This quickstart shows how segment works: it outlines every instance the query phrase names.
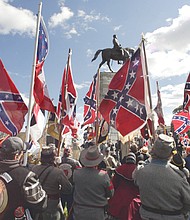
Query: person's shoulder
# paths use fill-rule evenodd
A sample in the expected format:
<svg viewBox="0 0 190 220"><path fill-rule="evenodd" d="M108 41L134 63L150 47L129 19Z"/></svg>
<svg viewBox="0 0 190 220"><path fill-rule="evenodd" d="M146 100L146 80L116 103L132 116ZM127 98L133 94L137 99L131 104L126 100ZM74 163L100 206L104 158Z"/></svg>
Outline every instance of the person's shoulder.
<svg viewBox="0 0 190 220"><path fill-rule="evenodd" d="M85 167L76 167L76 170L75 168L73 172L76 173L83 172L81 171L85 170Z"/></svg>
<svg viewBox="0 0 190 220"><path fill-rule="evenodd" d="M181 177L183 178L186 177L185 173L176 166L170 163L169 162L169 166L175 173L176 174L177 174Z"/></svg>
<svg viewBox="0 0 190 220"><path fill-rule="evenodd" d="M25 177L23 176L28 176L28 175L31 171L26 167L20 165L11 171L11 175L16 176L16 177L20 176Z"/></svg>
<svg viewBox="0 0 190 220"><path fill-rule="evenodd" d="M101 170L97 170L98 176L103 177L108 177L108 174L106 170L105 170L99 169Z"/></svg>

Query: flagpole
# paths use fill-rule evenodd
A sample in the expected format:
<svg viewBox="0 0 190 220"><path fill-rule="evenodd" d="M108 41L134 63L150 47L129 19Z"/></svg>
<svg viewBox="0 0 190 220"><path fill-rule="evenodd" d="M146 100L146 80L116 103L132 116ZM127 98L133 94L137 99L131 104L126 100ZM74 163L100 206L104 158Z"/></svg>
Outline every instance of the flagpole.
<svg viewBox="0 0 190 220"><path fill-rule="evenodd" d="M96 122L95 126L96 142L95 142L97 146L98 144L98 140L99 126L98 117L99 113L98 109L99 105L99 101L100 87L100 70L98 67L97 75L98 73L97 77L96 92L96 97L97 101L96 104L97 102L96 107L96 118L95 122Z"/></svg>
<svg viewBox="0 0 190 220"><path fill-rule="evenodd" d="M65 78L65 82L64 85L61 86L64 86L64 93L65 95L65 90L66 92L68 85L68 81L67 83L68 79L68 73L70 60L71 58L72 50L73 49L69 48L68 58L67 62L67 66ZM59 138L58 143L58 149L57 154L58 158L60 156L62 141L62 134L63 126L60 120ZM61 111L61 117L59 118L62 118L63 111L62 113ZM62 109L64 109L63 107L62 105Z"/></svg>
<svg viewBox="0 0 190 220"><path fill-rule="evenodd" d="M166 126L164 122L163 127L162 127L160 123L160 127L164 129L163 130L164 134L166 134ZM156 81L157 88L157 92L160 91L158 81ZM161 95L160 98L161 100ZM163 111L162 114L163 116ZM159 96L158 97L159 99ZM158 104L157 103L157 105L158 105Z"/></svg>
<svg viewBox="0 0 190 220"><path fill-rule="evenodd" d="M148 70L147 59L146 57L145 44L144 45L145 39L143 33L142 35L142 42L141 40L142 44L143 51L144 57L145 65L147 82L148 89L148 93L150 105L151 114L152 112L152 102L151 95L150 84ZM153 141L154 143L155 137L155 132L154 123L154 119L151 115L152 119L152 127Z"/></svg>
<svg viewBox="0 0 190 220"><path fill-rule="evenodd" d="M33 60L32 71L31 81L30 88L29 104L28 107L27 125L26 132L25 141L26 143L29 142L30 136L30 125L32 110L33 105L32 104L33 93L34 83L35 74L36 64L37 54L38 42L39 32L40 22L42 7L42 2L39 3L38 13L36 29L35 45L34 52ZM24 148L24 153L23 166L26 166L27 164L27 150L25 145Z"/></svg>

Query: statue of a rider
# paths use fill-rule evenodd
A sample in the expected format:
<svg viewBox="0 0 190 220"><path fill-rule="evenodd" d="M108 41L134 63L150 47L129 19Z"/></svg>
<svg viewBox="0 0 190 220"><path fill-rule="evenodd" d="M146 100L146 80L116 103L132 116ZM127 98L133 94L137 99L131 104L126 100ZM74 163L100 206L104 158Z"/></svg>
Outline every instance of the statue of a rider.
<svg viewBox="0 0 190 220"><path fill-rule="evenodd" d="M124 52L122 47L118 40L116 35L114 33L113 38L113 49L118 53L120 54L118 55L124 56Z"/></svg>

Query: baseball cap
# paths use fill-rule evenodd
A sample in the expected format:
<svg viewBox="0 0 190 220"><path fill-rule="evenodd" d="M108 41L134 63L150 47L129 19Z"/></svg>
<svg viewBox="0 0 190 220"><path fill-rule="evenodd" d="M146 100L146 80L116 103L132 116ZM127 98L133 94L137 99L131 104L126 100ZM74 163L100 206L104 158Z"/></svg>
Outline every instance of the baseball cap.
<svg viewBox="0 0 190 220"><path fill-rule="evenodd" d="M6 154L13 154L20 153L23 149L25 144L24 143L21 138L17 137L10 137L6 139L1 145L0 152Z"/></svg>

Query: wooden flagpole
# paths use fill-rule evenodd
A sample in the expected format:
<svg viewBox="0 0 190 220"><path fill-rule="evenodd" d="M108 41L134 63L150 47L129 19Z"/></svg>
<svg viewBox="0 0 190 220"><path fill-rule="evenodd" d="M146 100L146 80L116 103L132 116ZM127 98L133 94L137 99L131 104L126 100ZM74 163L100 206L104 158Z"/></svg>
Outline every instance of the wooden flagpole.
<svg viewBox="0 0 190 220"><path fill-rule="evenodd" d="M32 71L31 81L30 88L29 104L28 107L27 125L26 132L25 141L26 143L29 142L30 136L30 125L32 110L33 106L32 102L33 96L34 82L36 66L37 53L38 45L39 30L40 24L41 15L42 7L42 2L39 3L38 13L36 29L35 43L34 52L33 60ZM24 148L24 153L23 166L26 166L27 164L27 150L25 145Z"/></svg>
<svg viewBox="0 0 190 220"><path fill-rule="evenodd" d="M97 73L97 77L96 92L96 100L97 98L96 103L97 103L96 106L96 118L95 123L96 121L95 127L96 137L95 141L97 147L98 144L99 128L99 119L98 121L99 112L98 107L99 109L99 102L100 86L100 71L99 67Z"/></svg>
<svg viewBox="0 0 190 220"><path fill-rule="evenodd" d="M66 93L68 85L68 73L70 62L72 51L69 47L69 50L67 64L66 74L64 83L65 84L61 86L64 86L64 94ZM60 156L62 141L62 135L63 125L61 124L61 120L60 123L59 134L58 147L57 154L58 158ZM64 109L63 102L62 104L62 110ZM63 112L61 112L61 119L63 115Z"/></svg>
<svg viewBox="0 0 190 220"><path fill-rule="evenodd" d="M150 84L148 70L147 59L146 57L145 44L144 45L145 39L143 33L142 35L142 42L141 40L143 50L144 58L145 66L146 74L146 78L148 90L148 94L150 106L151 115L152 119L152 127L153 139L153 143L155 139L155 132L154 123L154 119L152 115L152 102L151 95Z"/></svg>

